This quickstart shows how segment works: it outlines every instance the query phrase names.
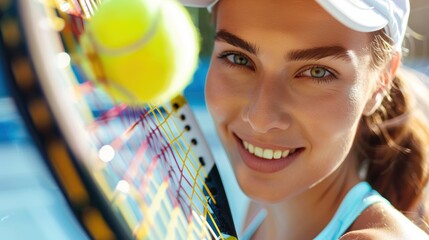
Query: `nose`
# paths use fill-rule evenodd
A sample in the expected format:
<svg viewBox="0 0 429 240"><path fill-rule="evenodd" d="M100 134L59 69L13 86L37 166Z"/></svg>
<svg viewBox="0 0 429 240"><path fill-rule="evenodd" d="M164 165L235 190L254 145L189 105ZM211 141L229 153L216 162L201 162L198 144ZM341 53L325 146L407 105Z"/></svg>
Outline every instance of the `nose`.
<svg viewBox="0 0 429 240"><path fill-rule="evenodd" d="M266 133L271 130L285 130L290 127L291 121L291 117L288 113L288 97L283 89L274 83L269 83L265 84L261 84L257 90L256 88L249 98L248 104L243 108L242 117L243 121L248 123L252 128L255 131L259 133Z"/></svg>

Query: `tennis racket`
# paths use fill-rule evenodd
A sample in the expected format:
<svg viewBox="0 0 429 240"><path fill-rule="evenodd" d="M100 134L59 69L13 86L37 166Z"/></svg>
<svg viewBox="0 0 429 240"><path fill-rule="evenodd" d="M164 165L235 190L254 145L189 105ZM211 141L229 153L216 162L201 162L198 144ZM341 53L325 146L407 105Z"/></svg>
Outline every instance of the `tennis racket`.
<svg viewBox="0 0 429 240"><path fill-rule="evenodd" d="M11 79L9 80L14 98L28 128L76 216L91 238L96 239L218 239L237 238L225 192L216 166L186 99L181 94L162 104L141 103L128 105L118 100L89 78L88 72L83 70L78 37L85 32L85 22L102 2L98 0L58 0L54 1L42 0L7 0L0 3L1 52L3 52Z"/></svg>

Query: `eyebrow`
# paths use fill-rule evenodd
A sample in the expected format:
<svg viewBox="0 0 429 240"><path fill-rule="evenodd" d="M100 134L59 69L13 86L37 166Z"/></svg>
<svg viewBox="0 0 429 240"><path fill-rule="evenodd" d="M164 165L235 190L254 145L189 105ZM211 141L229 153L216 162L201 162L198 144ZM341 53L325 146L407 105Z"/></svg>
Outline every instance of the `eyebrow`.
<svg viewBox="0 0 429 240"><path fill-rule="evenodd" d="M317 47L308 49L296 50L289 51L286 57L289 61L297 61L314 60L318 60L324 58L330 57L336 59L340 59L348 61L351 61L351 57L346 49L340 46L326 46L322 47Z"/></svg>
<svg viewBox="0 0 429 240"><path fill-rule="evenodd" d="M289 51L286 55L286 59L289 61L298 61L319 60L325 58L330 57L334 59L340 59L348 61L351 61L351 57L346 49L340 46L321 46L323 47L318 47L306 49L301 49L293 50ZM222 41L230 44L234 46L238 47L251 53L256 55L258 51L256 45L249 42L227 31L222 29L217 32L215 36L215 41Z"/></svg>
<svg viewBox="0 0 429 240"><path fill-rule="evenodd" d="M229 32L224 30L220 30L216 33L215 40L225 42L237 47L241 48L251 53L256 55L258 51L256 46Z"/></svg>

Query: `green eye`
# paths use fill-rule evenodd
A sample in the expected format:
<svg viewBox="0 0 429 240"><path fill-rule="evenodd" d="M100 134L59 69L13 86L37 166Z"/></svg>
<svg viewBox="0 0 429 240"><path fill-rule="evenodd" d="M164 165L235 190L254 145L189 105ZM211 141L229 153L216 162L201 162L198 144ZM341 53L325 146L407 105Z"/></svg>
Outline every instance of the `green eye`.
<svg viewBox="0 0 429 240"><path fill-rule="evenodd" d="M226 51L228 52L223 52L218 55L218 58L222 60L223 63L230 67L244 68L245 69L255 70L255 66L251 59L244 54L237 52L232 52Z"/></svg>
<svg viewBox="0 0 429 240"><path fill-rule="evenodd" d="M244 65L244 66L249 64L249 60L245 57L241 55L235 54L231 54L227 56L227 59L231 62L238 65Z"/></svg>
<svg viewBox="0 0 429 240"><path fill-rule="evenodd" d="M311 77L316 78L322 78L326 76L326 74L329 74L329 72L325 69L321 67L314 67L310 69L309 69Z"/></svg>
<svg viewBox="0 0 429 240"><path fill-rule="evenodd" d="M319 83L326 82L337 78L333 71L326 67L322 66L316 66L310 66L298 73L297 76L299 78L305 77L316 81Z"/></svg>
<svg viewBox="0 0 429 240"><path fill-rule="evenodd" d="M327 78L334 77L334 76L331 71L321 66L315 66L311 67L299 74L299 76L305 77L316 78L314 79Z"/></svg>

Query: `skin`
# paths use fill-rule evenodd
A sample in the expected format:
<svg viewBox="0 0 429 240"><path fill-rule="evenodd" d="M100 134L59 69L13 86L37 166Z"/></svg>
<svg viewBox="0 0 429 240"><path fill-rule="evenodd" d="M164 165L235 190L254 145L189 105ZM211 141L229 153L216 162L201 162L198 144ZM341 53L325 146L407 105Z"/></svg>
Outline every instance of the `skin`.
<svg viewBox="0 0 429 240"><path fill-rule="evenodd" d="M353 144L362 114L369 114L375 103L374 99L389 83L389 76L395 73L398 59L394 60L391 68L377 72L370 69L369 34L354 31L339 23L313 1L247 0L219 1L216 12L217 37L206 82L206 101L240 186L245 193L255 201L249 211L249 216L260 207L267 208L268 215L256 233L253 239L310 239L315 237L329 222L348 190L360 181L358 174L358 160L353 150ZM391 207L377 204L367 209L343 238L348 239L375 239L380 236L404 236L402 229L397 227L408 220ZM285 150L299 147L300 153L285 167L275 172L264 172L250 168L244 161L249 155L243 148L242 140L264 148ZM292 58L290 52L328 48L336 55L307 59ZM251 47L241 44L245 40Z"/></svg>

